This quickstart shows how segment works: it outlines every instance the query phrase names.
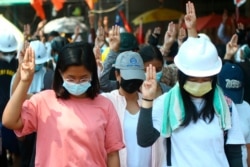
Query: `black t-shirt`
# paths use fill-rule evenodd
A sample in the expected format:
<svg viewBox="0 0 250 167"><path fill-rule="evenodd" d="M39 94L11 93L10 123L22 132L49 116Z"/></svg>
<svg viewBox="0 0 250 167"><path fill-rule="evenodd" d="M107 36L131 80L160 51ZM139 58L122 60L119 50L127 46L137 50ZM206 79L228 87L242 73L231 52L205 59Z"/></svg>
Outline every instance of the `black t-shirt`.
<svg viewBox="0 0 250 167"><path fill-rule="evenodd" d="M10 85L12 77L15 73L17 69L18 65L18 60L14 58L13 58L10 63L7 62L3 60L0 60L0 117L2 121L2 114L5 107L10 97Z"/></svg>

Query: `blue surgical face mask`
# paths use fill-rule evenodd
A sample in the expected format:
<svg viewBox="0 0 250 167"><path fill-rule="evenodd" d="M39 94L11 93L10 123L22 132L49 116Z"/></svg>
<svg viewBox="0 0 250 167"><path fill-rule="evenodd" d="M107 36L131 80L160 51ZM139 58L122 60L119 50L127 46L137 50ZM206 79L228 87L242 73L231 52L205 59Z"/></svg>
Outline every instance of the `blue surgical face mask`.
<svg viewBox="0 0 250 167"><path fill-rule="evenodd" d="M162 75L162 71L160 71L156 73L156 79L158 83L161 79Z"/></svg>
<svg viewBox="0 0 250 167"><path fill-rule="evenodd" d="M89 81L80 83L78 84L64 80L63 87L71 94L77 96L84 94L88 89L91 85L91 83Z"/></svg>
<svg viewBox="0 0 250 167"><path fill-rule="evenodd" d="M35 72L40 71L42 69L43 65L44 64L36 64L35 67Z"/></svg>

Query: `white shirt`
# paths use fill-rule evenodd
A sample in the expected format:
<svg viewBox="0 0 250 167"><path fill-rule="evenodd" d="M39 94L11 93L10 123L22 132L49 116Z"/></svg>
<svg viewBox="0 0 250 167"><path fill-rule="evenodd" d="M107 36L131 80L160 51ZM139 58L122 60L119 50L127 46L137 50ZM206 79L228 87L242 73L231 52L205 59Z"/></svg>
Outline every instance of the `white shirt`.
<svg viewBox="0 0 250 167"><path fill-rule="evenodd" d="M246 101L242 101L244 102L240 104L235 104L235 105L237 109L240 121L241 128L243 133L246 144L250 144L250 106ZM248 154L247 153L247 149L245 145L243 145L242 148L242 152L243 166L246 167L247 167L247 158Z"/></svg>
<svg viewBox="0 0 250 167"><path fill-rule="evenodd" d="M224 150L224 133L219 124L218 116L216 114L211 123L207 123L202 119L198 119L197 123L191 122L187 127L181 127L171 133L171 155L172 167L212 167L229 167L229 166ZM228 137L227 144L241 144L245 142L243 138L243 134L240 130L239 123L238 114L235 110L235 105L232 112L232 128L228 132ZM154 100L152 118L153 116L153 124L156 129L160 132L161 130L163 114L164 104L166 93ZM204 100L199 98L197 99L191 99L197 108L200 109L204 104Z"/></svg>
<svg viewBox="0 0 250 167"><path fill-rule="evenodd" d="M152 147L148 147L144 148L139 146L137 143L137 139L136 132L139 115L139 112L138 112L134 115L129 112L126 109L125 114L123 126L124 128L124 134L125 142L127 150L127 155L128 153L127 160L127 167L151 167Z"/></svg>

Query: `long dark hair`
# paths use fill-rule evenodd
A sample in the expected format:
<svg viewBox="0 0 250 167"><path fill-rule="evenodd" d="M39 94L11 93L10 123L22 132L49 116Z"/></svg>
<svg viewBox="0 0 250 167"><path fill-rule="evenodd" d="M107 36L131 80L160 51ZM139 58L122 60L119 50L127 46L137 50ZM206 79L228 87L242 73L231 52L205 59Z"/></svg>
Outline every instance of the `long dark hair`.
<svg viewBox="0 0 250 167"><path fill-rule="evenodd" d="M215 112L213 105L214 92L216 85L217 81L217 77L216 76L212 76L212 90L206 94L205 94L203 98L205 99L205 104L201 111L202 112L197 112L197 110L191 99L190 95L183 87L188 78L189 77L179 70L178 71L178 76L181 95L182 97L185 110L185 115L184 119L182 123L183 126L187 126L191 121L197 122L198 119L201 118L206 122L210 123L213 120Z"/></svg>
<svg viewBox="0 0 250 167"><path fill-rule="evenodd" d="M87 91L86 93L88 98L94 99L94 97L96 97L99 92L100 88L99 83L97 72L97 66L94 54L92 50L92 46L90 44L83 42L73 42L75 43L70 43L68 44L60 51L57 64L55 70L53 86L53 89L56 93L56 97L64 99L68 99L70 96L69 92L62 86L63 82L63 79L60 73L61 71L62 73L66 71L68 67L73 66L83 66L90 72L92 77L91 80L91 86Z"/></svg>

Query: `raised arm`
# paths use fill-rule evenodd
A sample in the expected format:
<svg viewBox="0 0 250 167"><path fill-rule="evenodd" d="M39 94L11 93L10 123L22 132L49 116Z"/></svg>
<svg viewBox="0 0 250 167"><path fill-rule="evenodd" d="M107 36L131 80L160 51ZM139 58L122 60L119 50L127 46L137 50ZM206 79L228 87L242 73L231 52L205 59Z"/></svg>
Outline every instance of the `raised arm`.
<svg viewBox="0 0 250 167"><path fill-rule="evenodd" d="M160 135L160 132L156 129L155 129L153 125L152 110L153 101L156 96L157 84L156 78L155 80L156 74L155 67L154 67L150 64L147 68L146 75L146 79L143 83L142 88L142 101L140 113L137 128L137 140L139 145L143 147L147 147L153 145Z"/></svg>
<svg viewBox="0 0 250 167"><path fill-rule="evenodd" d="M164 37L164 41L163 45L160 50L163 56L167 56L169 54L171 46L172 46L176 39L177 34L176 25L172 22L171 21L168 25L168 27Z"/></svg>
<svg viewBox="0 0 250 167"><path fill-rule="evenodd" d="M231 39L226 45L226 52L224 58L224 60L232 60L234 54L235 54L238 49L238 43L237 45L238 38L237 34L234 34Z"/></svg>
<svg viewBox="0 0 250 167"><path fill-rule="evenodd" d="M115 81L109 80L109 77L112 66L115 62L116 59L118 55L118 52L120 44L120 37L119 26L113 26L111 31L112 31L110 35L110 42L109 40L110 51L106 59L103 64L103 71L100 76L100 82L101 90L105 92L108 92L118 88L117 83L117 81Z"/></svg>
<svg viewBox="0 0 250 167"><path fill-rule="evenodd" d="M21 74L20 74L22 63L24 58L25 52L29 45L29 44L26 40L24 43L24 46L21 52L20 53L18 60L19 63L18 68L15 74L12 79L11 83L10 96L12 96L12 94L13 94L21 79ZM27 94L26 98L28 99L34 94Z"/></svg>
<svg viewBox="0 0 250 167"><path fill-rule="evenodd" d="M186 4L186 14L184 18L186 27L187 27L188 37L197 37L196 22L197 19L196 18L195 8L193 3L189 1Z"/></svg>
<svg viewBox="0 0 250 167"><path fill-rule="evenodd" d="M4 112L3 111L2 124L7 128L15 130L23 127L23 124L21 118L21 111L22 105L26 98L28 90L33 78L35 69L35 61L34 52L30 47L26 50L25 54L20 70L20 81L17 86L14 92L6 106Z"/></svg>

